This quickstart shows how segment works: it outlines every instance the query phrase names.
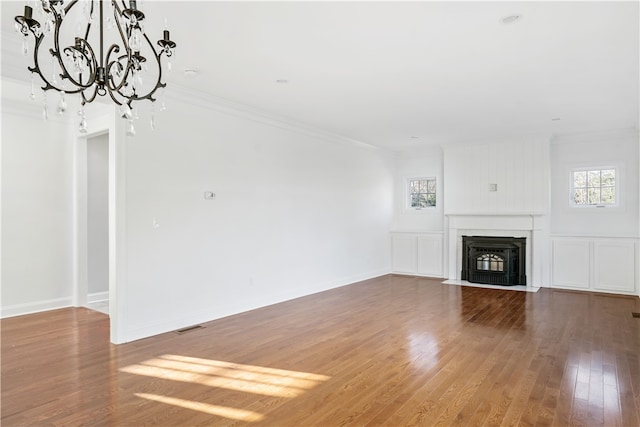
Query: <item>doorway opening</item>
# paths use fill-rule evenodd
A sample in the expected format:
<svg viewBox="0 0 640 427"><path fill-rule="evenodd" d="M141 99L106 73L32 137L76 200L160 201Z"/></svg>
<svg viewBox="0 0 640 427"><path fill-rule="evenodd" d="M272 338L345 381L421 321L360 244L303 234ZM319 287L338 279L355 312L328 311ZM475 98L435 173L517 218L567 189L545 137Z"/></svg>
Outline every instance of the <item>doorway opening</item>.
<svg viewBox="0 0 640 427"><path fill-rule="evenodd" d="M87 268L86 307L109 315L109 133L103 133L86 138L86 226Z"/></svg>

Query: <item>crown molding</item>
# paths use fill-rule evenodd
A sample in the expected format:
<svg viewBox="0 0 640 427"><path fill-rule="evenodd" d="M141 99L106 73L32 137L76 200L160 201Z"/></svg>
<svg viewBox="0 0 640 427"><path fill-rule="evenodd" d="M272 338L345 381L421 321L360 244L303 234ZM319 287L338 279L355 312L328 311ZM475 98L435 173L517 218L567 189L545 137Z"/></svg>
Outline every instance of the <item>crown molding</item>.
<svg viewBox="0 0 640 427"><path fill-rule="evenodd" d="M368 143L337 134L303 123L242 104L209 95L175 84L171 84L165 95L167 101L175 101L191 105L195 107L256 122L324 141L376 151L392 151L385 148L378 147ZM10 96L4 96L6 91L2 90L2 107L11 113L25 115L31 117L41 117L41 108L34 108L33 104L39 101L28 101L28 95L31 83L2 75L2 85L11 85ZM70 115L63 115L61 120L71 123ZM50 119L57 115L51 113L56 111L50 104ZM25 95L24 99L16 95L17 88ZM87 115L90 116L90 108L87 108Z"/></svg>
<svg viewBox="0 0 640 427"><path fill-rule="evenodd" d="M252 121L325 141L377 151L392 151L365 142L330 132L313 126L243 104L206 94L172 83L165 95L167 100L185 103L203 109Z"/></svg>
<svg viewBox="0 0 640 427"><path fill-rule="evenodd" d="M591 132L580 132L576 133L555 135L552 139L552 144L582 143L589 142L598 142L624 139L639 138L640 135L637 128L629 127L630 128L604 130Z"/></svg>

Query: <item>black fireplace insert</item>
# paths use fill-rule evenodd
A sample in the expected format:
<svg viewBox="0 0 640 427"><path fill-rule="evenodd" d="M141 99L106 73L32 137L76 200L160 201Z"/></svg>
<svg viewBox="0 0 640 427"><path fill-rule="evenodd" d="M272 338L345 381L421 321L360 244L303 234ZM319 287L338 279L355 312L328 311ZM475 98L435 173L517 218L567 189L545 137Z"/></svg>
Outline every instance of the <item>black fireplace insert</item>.
<svg viewBox="0 0 640 427"><path fill-rule="evenodd" d="M526 238L522 237L467 236L462 236L463 243L461 279L474 283L491 284L508 286L519 285L526 285L526 273L525 269L526 255Z"/></svg>

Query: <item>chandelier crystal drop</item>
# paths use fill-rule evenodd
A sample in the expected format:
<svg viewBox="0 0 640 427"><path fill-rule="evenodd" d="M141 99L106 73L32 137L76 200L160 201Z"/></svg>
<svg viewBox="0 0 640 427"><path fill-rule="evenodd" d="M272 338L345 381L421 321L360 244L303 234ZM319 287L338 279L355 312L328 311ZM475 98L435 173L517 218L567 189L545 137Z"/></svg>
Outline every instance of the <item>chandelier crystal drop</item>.
<svg viewBox="0 0 640 427"><path fill-rule="evenodd" d="M45 104L42 116L47 117L46 94L50 89L61 93L57 113L63 113L67 108L65 94L79 95L81 106L79 131L87 133L84 105L93 102L98 96L107 97L119 107L122 117L130 122L128 134L135 134L133 122L137 115L132 114L134 102L146 100L154 102L156 91L162 90L162 101L161 112L164 108L163 57L168 71L171 66L170 59L175 53L176 43L171 40L170 33L166 26L156 48L145 31L145 14L138 8L136 0L34 0L34 7L25 4L24 14L15 17L17 31L22 39L22 51L24 55L33 54L33 66L26 67L32 73L30 97L34 100L33 77L36 73L42 79ZM47 54L51 57L51 67L45 66ZM31 35L34 39L34 47L30 48Z"/></svg>

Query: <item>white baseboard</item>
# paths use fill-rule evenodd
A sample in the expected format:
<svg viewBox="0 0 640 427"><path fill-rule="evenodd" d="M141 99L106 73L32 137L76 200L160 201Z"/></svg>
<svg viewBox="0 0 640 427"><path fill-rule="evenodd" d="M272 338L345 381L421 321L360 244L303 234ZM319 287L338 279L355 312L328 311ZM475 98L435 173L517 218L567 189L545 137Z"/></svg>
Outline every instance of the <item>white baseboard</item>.
<svg viewBox="0 0 640 427"><path fill-rule="evenodd" d="M73 305L72 297L70 295L69 297L47 300L28 303L18 304L7 306L1 308L0 318L5 318L41 312L51 310L69 307Z"/></svg>
<svg viewBox="0 0 640 427"><path fill-rule="evenodd" d="M93 303L97 302L108 301L109 299L109 291L105 291L107 292L103 292L89 293L87 296L87 303Z"/></svg>
<svg viewBox="0 0 640 427"><path fill-rule="evenodd" d="M134 341L163 333L169 332L180 328L210 321L279 303L348 285L389 274L389 270L385 269L362 274L349 276L333 281L322 283L306 289L298 289L276 295L269 295L269 299L246 300L240 305L233 307L229 306L215 311L209 310L188 313L179 318L167 319L124 331L124 334L113 344L120 344Z"/></svg>

